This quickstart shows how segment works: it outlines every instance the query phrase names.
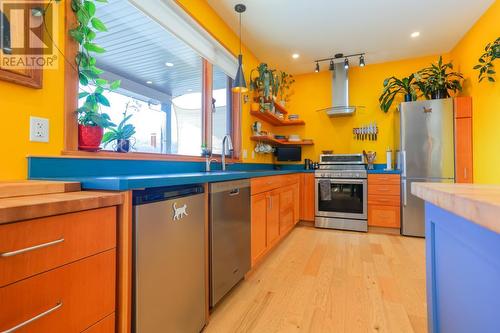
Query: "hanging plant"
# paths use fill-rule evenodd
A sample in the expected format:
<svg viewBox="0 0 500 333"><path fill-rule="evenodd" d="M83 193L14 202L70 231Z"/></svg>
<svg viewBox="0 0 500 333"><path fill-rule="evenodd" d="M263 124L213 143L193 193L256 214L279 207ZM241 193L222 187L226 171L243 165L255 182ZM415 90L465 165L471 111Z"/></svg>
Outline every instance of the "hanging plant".
<svg viewBox="0 0 500 333"><path fill-rule="evenodd" d="M76 67L80 85L79 99L85 99L84 104L77 109L78 119L78 123L83 126L91 126L103 128L107 128L114 125L106 113L101 112L101 106L110 107L110 101L102 94L106 91L112 91L120 88L120 80L109 82L101 77L103 71L96 66L96 61L95 54L103 54L106 50L94 42L98 33L108 31L105 25L96 15L96 2L102 3L106 3L106 0L71 0L71 7L77 19L77 26L69 31L70 36L78 43L79 49L75 57Z"/></svg>
<svg viewBox="0 0 500 333"><path fill-rule="evenodd" d="M283 105L290 101L290 97L293 95L293 91L291 90L292 86L295 82L295 80L292 75L282 71L279 75L278 77L279 85L279 100Z"/></svg>
<svg viewBox="0 0 500 333"><path fill-rule="evenodd" d="M399 79L393 76L384 80L383 85L384 88L379 100L381 110L387 113L391 106L396 96L401 94L405 96L405 102L417 100L417 95L416 90L417 82L415 74L411 74L410 76L405 78Z"/></svg>
<svg viewBox="0 0 500 333"><path fill-rule="evenodd" d="M473 67L475 70L479 70L478 79L479 82L486 78L491 82L495 82L495 77L496 72L494 69L493 60L500 58L500 36L493 42L487 44L484 50L485 51L478 60L479 64Z"/></svg>

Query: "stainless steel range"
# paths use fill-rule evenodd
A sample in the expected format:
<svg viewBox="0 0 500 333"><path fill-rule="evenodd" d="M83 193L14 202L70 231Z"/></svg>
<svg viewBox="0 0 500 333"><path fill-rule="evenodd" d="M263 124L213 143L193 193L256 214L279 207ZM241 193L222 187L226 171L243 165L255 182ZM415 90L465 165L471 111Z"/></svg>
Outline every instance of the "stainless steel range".
<svg viewBox="0 0 500 333"><path fill-rule="evenodd" d="M315 226L322 228L340 229L366 232L368 230L367 221L367 174L363 156L362 154L332 154L330 155L320 155L320 160L319 169L315 171L316 203Z"/></svg>

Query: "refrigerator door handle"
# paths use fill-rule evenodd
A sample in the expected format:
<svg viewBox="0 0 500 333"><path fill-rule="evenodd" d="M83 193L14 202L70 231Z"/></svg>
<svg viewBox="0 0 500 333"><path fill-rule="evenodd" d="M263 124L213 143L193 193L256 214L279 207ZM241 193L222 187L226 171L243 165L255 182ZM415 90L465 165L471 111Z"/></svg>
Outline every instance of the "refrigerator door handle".
<svg viewBox="0 0 500 333"><path fill-rule="evenodd" d="M402 182L403 201L403 206L406 206L407 204L407 180L405 179L403 179Z"/></svg>
<svg viewBox="0 0 500 333"><path fill-rule="evenodd" d="M402 177L406 177L406 152L407 151L403 150L399 153L401 154L401 169Z"/></svg>

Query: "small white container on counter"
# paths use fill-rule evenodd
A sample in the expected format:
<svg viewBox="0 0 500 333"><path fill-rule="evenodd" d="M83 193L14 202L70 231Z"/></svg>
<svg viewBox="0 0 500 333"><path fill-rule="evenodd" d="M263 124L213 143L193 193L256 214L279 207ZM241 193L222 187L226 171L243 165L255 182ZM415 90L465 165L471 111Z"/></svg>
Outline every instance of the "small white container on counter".
<svg viewBox="0 0 500 333"><path fill-rule="evenodd" d="M392 163L392 150L391 150L388 148L386 152L386 170L393 170Z"/></svg>

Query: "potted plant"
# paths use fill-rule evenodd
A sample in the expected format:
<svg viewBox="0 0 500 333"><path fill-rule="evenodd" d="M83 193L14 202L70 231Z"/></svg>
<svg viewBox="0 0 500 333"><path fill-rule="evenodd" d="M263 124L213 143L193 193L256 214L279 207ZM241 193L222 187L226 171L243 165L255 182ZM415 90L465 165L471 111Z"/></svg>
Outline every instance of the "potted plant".
<svg viewBox="0 0 500 333"><path fill-rule="evenodd" d="M267 64L261 62L258 67L252 70L250 74L250 90L257 92L258 96L254 98L255 103L259 103L260 111L271 109L271 105L273 101L273 92L276 88L275 83L276 79L275 74L275 70L269 69ZM254 77L254 73L256 73L259 75Z"/></svg>
<svg viewBox="0 0 500 333"><path fill-rule="evenodd" d="M127 115L129 109L134 109L137 111L139 108L136 102L128 101L124 112L122 121L116 126L108 127L109 131L105 133L102 139L102 142L105 148L110 142L116 141L115 152L129 152L130 148L131 148L130 141L134 134L136 133L135 126L127 123L133 115L131 114Z"/></svg>
<svg viewBox="0 0 500 333"><path fill-rule="evenodd" d="M290 98L293 93L291 90L292 85L296 82L292 75L285 72L280 72L279 77L279 87L278 92L279 102L283 107L285 106L288 101L289 103Z"/></svg>
<svg viewBox="0 0 500 333"><path fill-rule="evenodd" d="M397 95L404 94L404 102L415 101L417 98L416 88L417 81L415 75L416 74L412 74L405 78L399 79L393 76L388 78L384 80L383 85L384 89L379 99L380 107L384 112L388 112L393 102Z"/></svg>
<svg viewBox="0 0 500 333"><path fill-rule="evenodd" d="M110 83L106 80L101 78L103 71L96 66L96 59L92 54L103 54L105 50L94 42L98 33L108 31L103 22L96 15L96 8L95 1L102 2L102 0L74 0L70 2L72 10L75 14L77 26L69 30L70 37L79 44L78 51L75 58L76 70L78 75L80 86L79 100L86 99L77 110L78 120L78 131L79 149L83 150L94 151L98 150L103 136L103 129L107 128L114 125L110 120L109 116L101 111L101 106L110 107L110 101L102 94L106 91L112 91L118 89L120 85L119 80Z"/></svg>
<svg viewBox="0 0 500 333"><path fill-rule="evenodd" d="M479 71L478 79L480 83L485 77L491 82L495 82L494 74L495 76L496 72L494 69L493 60L500 58L500 36L493 42L487 44L484 50L485 51L478 60L480 62L473 68Z"/></svg>
<svg viewBox="0 0 500 333"><path fill-rule="evenodd" d="M442 55L440 56L437 64L431 64L431 66L420 70L417 74L418 82L417 84L426 98L437 99L446 98L450 97L450 90L454 93L462 90L461 82L463 79L463 75L458 72L452 72L449 70L453 70L453 65L451 62L447 63L443 63Z"/></svg>

